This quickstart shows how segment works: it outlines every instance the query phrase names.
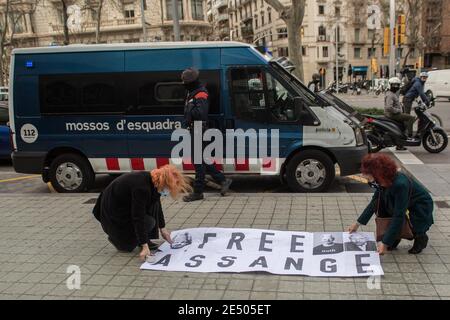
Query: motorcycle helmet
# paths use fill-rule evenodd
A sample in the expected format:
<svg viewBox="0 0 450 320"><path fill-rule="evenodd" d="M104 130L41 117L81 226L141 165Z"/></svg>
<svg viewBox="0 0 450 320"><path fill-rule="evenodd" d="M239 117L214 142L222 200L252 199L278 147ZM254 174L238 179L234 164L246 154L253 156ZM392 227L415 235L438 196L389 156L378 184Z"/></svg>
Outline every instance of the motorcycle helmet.
<svg viewBox="0 0 450 320"><path fill-rule="evenodd" d="M313 81L316 82L320 81L320 75L318 73L314 73L312 76Z"/></svg>
<svg viewBox="0 0 450 320"><path fill-rule="evenodd" d="M389 87L390 91L395 92L397 92L400 88L402 82L401 81L398 77L393 77L389 79Z"/></svg>
<svg viewBox="0 0 450 320"><path fill-rule="evenodd" d="M420 75L421 79L423 77L428 78L429 74L428 76L428 72L421 72Z"/></svg>

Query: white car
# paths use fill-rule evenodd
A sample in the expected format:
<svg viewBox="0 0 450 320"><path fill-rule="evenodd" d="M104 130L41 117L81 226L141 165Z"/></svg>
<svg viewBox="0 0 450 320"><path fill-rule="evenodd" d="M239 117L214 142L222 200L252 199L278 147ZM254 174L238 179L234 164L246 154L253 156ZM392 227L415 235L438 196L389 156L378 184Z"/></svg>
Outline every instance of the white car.
<svg viewBox="0 0 450 320"><path fill-rule="evenodd" d="M450 69L445 69L443 70L434 70L428 72L429 76L425 84L425 92L430 98L437 97L441 97L450 99Z"/></svg>

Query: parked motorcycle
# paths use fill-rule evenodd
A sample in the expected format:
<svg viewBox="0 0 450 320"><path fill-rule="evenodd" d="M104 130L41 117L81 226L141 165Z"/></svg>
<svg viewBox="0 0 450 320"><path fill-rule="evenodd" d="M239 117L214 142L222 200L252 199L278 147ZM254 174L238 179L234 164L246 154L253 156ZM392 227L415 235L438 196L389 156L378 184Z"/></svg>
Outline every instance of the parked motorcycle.
<svg viewBox="0 0 450 320"><path fill-rule="evenodd" d="M338 86L338 92L341 93L347 93L349 88L349 84L345 84L339 83ZM336 82L334 81L330 83L330 84L326 90L329 90L331 92L336 93Z"/></svg>
<svg viewBox="0 0 450 320"><path fill-rule="evenodd" d="M446 132L441 127L437 125L432 115L428 111L434 104L434 99L429 108L420 100L418 100L418 105L413 107L418 119L418 128L413 139L409 139L404 132L405 130L403 124L383 116L378 117L367 115L366 128L367 137L369 145L369 152L377 152L384 148L395 146L418 146L422 145L429 153L438 153L444 150L448 144L448 137Z"/></svg>

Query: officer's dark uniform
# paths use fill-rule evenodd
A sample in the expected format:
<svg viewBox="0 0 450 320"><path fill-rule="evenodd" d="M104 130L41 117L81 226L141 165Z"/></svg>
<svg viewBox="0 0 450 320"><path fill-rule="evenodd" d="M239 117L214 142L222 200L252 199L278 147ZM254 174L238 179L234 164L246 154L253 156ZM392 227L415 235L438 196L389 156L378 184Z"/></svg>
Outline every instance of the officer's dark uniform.
<svg viewBox="0 0 450 320"><path fill-rule="evenodd" d="M184 196L184 201L192 201L202 199L203 195L205 180L205 171L210 174L215 181L222 186L221 192L223 196L231 183L231 179L226 179L223 173L222 173L212 164L208 164L204 162L203 156L201 157L202 163L197 165L194 160L194 122L197 122L201 123L202 131L201 138L203 135L203 131L208 129L209 96L207 90L198 80L198 72L194 69L188 69L183 73L192 71L193 74L191 79L192 83L185 102L184 115L186 128L187 127L191 134L191 152L192 162L195 168L195 172L194 193L185 197ZM202 141L202 154L205 145ZM186 79L183 80L186 85ZM189 82L187 84L189 88Z"/></svg>

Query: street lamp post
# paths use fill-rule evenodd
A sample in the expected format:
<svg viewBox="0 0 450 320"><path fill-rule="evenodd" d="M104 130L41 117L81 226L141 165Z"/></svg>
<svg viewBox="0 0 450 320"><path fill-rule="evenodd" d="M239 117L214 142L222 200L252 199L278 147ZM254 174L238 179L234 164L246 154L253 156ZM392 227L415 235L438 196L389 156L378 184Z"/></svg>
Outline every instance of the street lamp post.
<svg viewBox="0 0 450 320"><path fill-rule="evenodd" d="M174 40L176 41L180 41L180 27L179 23L178 6L178 0L172 0L172 16L173 22Z"/></svg>
<svg viewBox="0 0 450 320"><path fill-rule="evenodd" d="M339 93L338 82L338 70L339 66L338 57L339 46L338 41L338 23L337 21L335 30L336 50L336 74L335 72L336 80L336 84L335 82L336 88L336 93Z"/></svg>
<svg viewBox="0 0 450 320"><path fill-rule="evenodd" d="M143 42L147 42L147 34L145 18L145 9L144 2L146 0L141 0L141 4L140 2L141 8L141 20L143 32Z"/></svg>
<svg viewBox="0 0 450 320"><path fill-rule="evenodd" d="M394 31L395 25L395 0L390 0L390 38L389 36L390 41L390 45L389 66L389 77L395 76L395 70L394 72L395 66L395 54L396 56L395 47Z"/></svg>

